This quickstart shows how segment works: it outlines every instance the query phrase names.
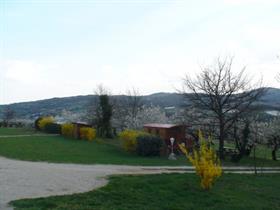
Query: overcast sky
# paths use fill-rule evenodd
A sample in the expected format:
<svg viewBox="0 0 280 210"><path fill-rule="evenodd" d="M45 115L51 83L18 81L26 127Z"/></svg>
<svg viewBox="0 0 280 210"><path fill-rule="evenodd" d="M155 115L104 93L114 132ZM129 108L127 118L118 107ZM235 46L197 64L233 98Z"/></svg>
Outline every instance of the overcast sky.
<svg viewBox="0 0 280 210"><path fill-rule="evenodd" d="M7 103L76 95L92 94L96 86L101 83L110 89L115 94L119 94L132 87L137 88L143 95L158 92L173 92L182 85L181 79L185 74L194 75L200 71L200 66L211 64L217 56L234 56L234 70L239 71L242 66L247 66L247 72L256 77L263 75L265 84L274 87L280 87L275 80L276 73L280 71L280 40L280 0L135 0L38 0L34 1L26 0L0 0L0 104Z"/></svg>

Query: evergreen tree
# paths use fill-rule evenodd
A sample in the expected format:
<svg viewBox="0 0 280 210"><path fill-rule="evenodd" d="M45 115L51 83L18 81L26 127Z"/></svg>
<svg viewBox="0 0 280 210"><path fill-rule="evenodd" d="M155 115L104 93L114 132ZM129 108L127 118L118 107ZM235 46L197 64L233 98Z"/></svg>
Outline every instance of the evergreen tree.
<svg viewBox="0 0 280 210"><path fill-rule="evenodd" d="M105 94L106 95L100 95L99 98L99 103L96 114L97 120L97 124L96 122L97 128L97 132L98 136L102 137L111 138L113 137L112 132L111 122L112 112L112 105L111 105L109 100L109 96Z"/></svg>

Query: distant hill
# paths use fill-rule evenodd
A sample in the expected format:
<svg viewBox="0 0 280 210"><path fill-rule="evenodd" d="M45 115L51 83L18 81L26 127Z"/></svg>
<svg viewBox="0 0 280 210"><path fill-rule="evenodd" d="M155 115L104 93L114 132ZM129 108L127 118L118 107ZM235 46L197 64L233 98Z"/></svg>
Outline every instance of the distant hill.
<svg viewBox="0 0 280 210"><path fill-rule="evenodd" d="M55 115L60 114L64 110L70 111L76 113L80 112L84 112L87 108L91 101L97 100L97 95L87 95L83 96L77 96L58 98L54 98L48 99L29 102L16 103L9 105L16 113L16 117L19 118L33 119L40 115L48 115L46 114ZM184 107L188 102L185 97L181 94L175 93L165 93L157 93L145 96L141 96L142 100L145 105L153 105L163 107ZM266 94L258 101L257 105L267 110L280 110L280 89L272 88L268 88ZM122 100L122 98L127 97L123 95L116 95L111 97L115 99ZM0 110L2 110L6 105L1 105Z"/></svg>
<svg viewBox="0 0 280 210"><path fill-rule="evenodd" d="M266 109L273 109L280 110L280 89L274 88L268 88L268 89L265 95L260 99L259 103L264 106L268 108Z"/></svg>

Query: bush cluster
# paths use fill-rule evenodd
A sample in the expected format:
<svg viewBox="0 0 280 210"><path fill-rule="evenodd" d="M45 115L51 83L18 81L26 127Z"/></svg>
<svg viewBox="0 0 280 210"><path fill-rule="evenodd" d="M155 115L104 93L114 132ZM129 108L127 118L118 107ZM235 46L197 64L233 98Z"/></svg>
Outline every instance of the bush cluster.
<svg viewBox="0 0 280 210"><path fill-rule="evenodd" d="M88 127L83 127L79 128L78 135L77 137L75 134L75 128L74 124L70 123L66 123L61 125L57 123L54 122L54 118L52 117L39 117L39 118L35 120L34 125L36 130L45 131L43 132L54 134L61 134L66 137L75 138L79 137L81 139L91 141L96 137L96 130L92 128Z"/></svg>
<svg viewBox="0 0 280 210"><path fill-rule="evenodd" d="M160 156L160 151L163 144L163 140L160 138L156 136L150 135L141 135L139 136L138 136L136 140L137 140L136 153L141 156Z"/></svg>
<svg viewBox="0 0 280 210"><path fill-rule="evenodd" d="M79 136L77 136L81 139L91 141L96 137L96 130L92 128L88 127L83 127L79 128ZM75 138L75 128L73 124L71 123L65 123L67 124L63 124L61 128L61 134L66 137Z"/></svg>
<svg viewBox="0 0 280 210"><path fill-rule="evenodd" d="M87 127L83 127L81 128L80 129L80 138L84 140L92 141L96 136L96 130L92 128Z"/></svg>
<svg viewBox="0 0 280 210"><path fill-rule="evenodd" d="M61 134L61 125L54 122L54 118L50 116L46 117L39 117L39 118L35 120L34 125L35 129L41 131L43 131L47 133L56 134Z"/></svg>
<svg viewBox="0 0 280 210"><path fill-rule="evenodd" d="M56 123L47 123L44 128L44 131L48 133L55 134L61 134L61 125Z"/></svg>
<svg viewBox="0 0 280 210"><path fill-rule="evenodd" d="M66 123L62 125L61 128L61 133L63 136L73 138L74 136L74 125L71 123Z"/></svg>
<svg viewBox="0 0 280 210"><path fill-rule="evenodd" d="M135 153L141 156L156 156L160 155L160 150L162 146L163 140L158 137L152 135L148 133L142 131L132 130L124 130L119 134L119 138L120 138L122 142L122 146L125 151Z"/></svg>
<svg viewBox="0 0 280 210"><path fill-rule="evenodd" d="M122 146L125 151L130 152L135 152L136 150L137 142L136 138L141 135L144 135L145 133L141 131L134 130L130 130L129 129L122 131L119 135L119 137L122 142Z"/></svg>
<svg viewBox="0 0 280 210"><path fill-rule="evenodd" d="M47 124L54 123L54 118L50 116L46 117L43 117L38 120L37 125L39 129L39 130L44 131L45 131L45 128ZM35 123L36 125L36 122Z"/></svg>

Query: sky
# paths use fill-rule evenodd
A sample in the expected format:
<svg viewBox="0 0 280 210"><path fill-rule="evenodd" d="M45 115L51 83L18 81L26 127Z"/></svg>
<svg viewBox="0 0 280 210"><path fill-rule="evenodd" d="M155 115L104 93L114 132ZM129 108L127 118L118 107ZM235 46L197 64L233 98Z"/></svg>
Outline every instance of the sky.
<svg viewBox="0 0 280 210"><path fill-rule="evenodd" d="M274 0L35 0L0 0L0 104L19 102L58 97L93 94L97 86L101 84L107 88L114 94L122 94L132 88L138 89L140 93L145 95L157 92L174 92L182 87L182 79L186 75L194 76L200 72L203 67L213 64L217 57L234 56L233 71L239 72L245 65L247 74L256 80L262 76L265 85L280 88L280 83L276 81L275 76L280 70L280 0Z"/></svg>

